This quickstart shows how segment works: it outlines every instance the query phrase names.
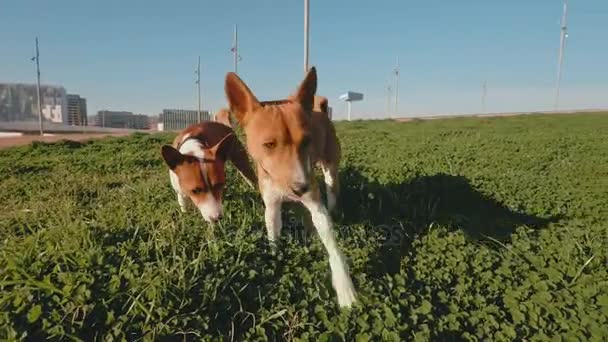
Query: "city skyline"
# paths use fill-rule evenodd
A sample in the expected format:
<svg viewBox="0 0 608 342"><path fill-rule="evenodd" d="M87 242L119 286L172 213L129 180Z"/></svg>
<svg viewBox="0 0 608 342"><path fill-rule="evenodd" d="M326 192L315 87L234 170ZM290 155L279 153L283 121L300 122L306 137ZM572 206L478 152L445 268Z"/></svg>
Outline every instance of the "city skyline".
<svg viewBox="0 0 608 342"><path fill-rule="evenodd" d="M125 4L115 0L98 3L67 1L51 4L41 1L25 0L5 7L0 15L0 35L5 53L0 64L0 82L35 83L35 72L31 61L35 36L40 36L42 83L60 85L87 98L91 114L105 108L156 115L166 107L196 109L195 71L197 56L201 55L202 109L215 111L226 105L223 90L224 75L233 68L232 44L234 24L239 24L239 73L261 99L283 98L293 91L302 78L303 9L300 2L236 2L241 11L233 11L234 5L185 1L178 6L158 1ZM327 96L337 119L345 118L345 106L337 97L348 90L365 93L365 99L353 109L353 118L384 116L386 107L386 84L391 82L396 57L400 58L399 116L418 114L482 113L482 83L487 82L485 105L488 112L552 110L556 75L562 2L543 0L532 4L522 1L488 4L481 1L447 4L434 1L419 3L383 2L372 5L361 2L311 2L311 37L310 60L319 70L319 94ZM608 13L608 4L599 0L571 4L569 16L570 37L565 55L560 107L564 109L608 108L607 68L608 48L599 43L608 33L602 13Z"/></svg>

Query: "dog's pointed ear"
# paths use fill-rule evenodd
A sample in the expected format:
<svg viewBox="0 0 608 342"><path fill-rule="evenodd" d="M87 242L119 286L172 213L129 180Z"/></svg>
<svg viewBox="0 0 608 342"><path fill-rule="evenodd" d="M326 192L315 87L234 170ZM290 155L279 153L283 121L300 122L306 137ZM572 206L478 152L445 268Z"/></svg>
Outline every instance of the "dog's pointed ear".
<svg viewBox="0 0 608 342"><path fill-rule="evenodd" d="M228 160L233 146L234 141L236 137L234 133L230 133L225 136L217 143L209 149L212 155L224 161Z"/></svg>
<svg viewBox="0 0 608 342"><path fill-rule="evenodd" d="M291 98L300 103L305 110L309 112L312 111L314 104L314 96L316 92L317 88L317 76L315 67L311 67L307 74L305 78L300 85L297 91Z"/></svg>
<svg viewBox="0 0 608 342"><path fill-rule="evenodd" d="M161 149L161 153L164 160L171 170L174 170L178 165L182 163L183 159L183 155L176 149L169 145L164 145Z"/></svg>
<svg viewBox="0 0 608 342"><path fill-rule="evenodd" d="M228 158L233 164L237 169L240 175L241 175L248 185L255 189L257 182L257 178L255 172L252 167L247 153L244 147L235 135L233 142Z"/></svg>
<svg viewBox="0 0 608 342"><path fill-rule="evenodd" d="M249 115L254 111L261 107L261 105L257 99L245 83L241 80L237 74L233 72L229 72L226 77L225 84L225 91L231 112L234 114L238 122L244 127Z"/></svg>
<svg viewBox="0 0 608 342"><path fill-rule="evenodd" d="M234 133L229 133L215 145L209 149L210 155L224 161L231 161L239 173L250 186L254 189L257 182L257 178L255 172L250 164L247 152L237 137Z"/></svg>

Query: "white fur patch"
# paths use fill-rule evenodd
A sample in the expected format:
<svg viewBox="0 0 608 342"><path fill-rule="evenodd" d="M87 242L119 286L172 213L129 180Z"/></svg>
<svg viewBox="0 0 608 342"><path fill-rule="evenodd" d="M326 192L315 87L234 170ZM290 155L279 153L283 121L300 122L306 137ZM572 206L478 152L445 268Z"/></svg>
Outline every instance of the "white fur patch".
<svg viewBox="0 0 608 342"><path fill-rule="evenodd" d="M169 170L170 182L172 187L176 193L178 202L181 212L185 213L187 208L187 206L186 201L187 197L181 190L181 186L180 188L178 177L172 170Z"/></svg>
<svg viewBox="0 0 608 342"><path fill-rule="evenodd" d="M209 193L208 199L198 206L198 210L199 209L204 219L209 222L217 220L222 214L222 208L221 203L210 194Z"/></svg>
<svg viewBox="0 0 608 342"><path fill-rule="evenodd" d="M198 140L194 139L186 140L189 138L189 134L187 134L183 137L182 142L183 144L180 146L179 151L182 154L187 155L191 155L200 159L204 159L205 155L201 144Z"/></svg>
<svg viewBox="0 0 608 342"><path fill-rule="evenodd" d="M331 173L330 168L323 166L322 168L324 179L324 181L326 185L327 200L327 204L328 210L332 211L336 204L336 196L332 189L333 186L335 181Z"/></svg>
<svg viewBox="0 0 608 342"><path fill-rule="evenodd" d="M310 200L303 200L303 203L310 212L312 219L314 225L323 244L328 252L333 286L336 291L338 302L341 307L350 307L356 300L356 294L346 264L342 255L337 246L332 229L332 223L326 208L321 203Z"/></svg>
<svg viewBox="0 0 608 342"><path fill-rule="evenodd" d="M334 180L331 173L329 168L327 167L323 167L322 170L324 178L325 183L328 187L332 187L334 184Z"/></svg>
<svg viewBox="0 0 608 342"><path fill-rule="evenodd" d="M271 180L266 179L262 179L262 195L265 206L265 219L267 234L269 241L274 242L279 238L282 226L281 213L281 204L284 197L281 191L274 187Z"/></svg>

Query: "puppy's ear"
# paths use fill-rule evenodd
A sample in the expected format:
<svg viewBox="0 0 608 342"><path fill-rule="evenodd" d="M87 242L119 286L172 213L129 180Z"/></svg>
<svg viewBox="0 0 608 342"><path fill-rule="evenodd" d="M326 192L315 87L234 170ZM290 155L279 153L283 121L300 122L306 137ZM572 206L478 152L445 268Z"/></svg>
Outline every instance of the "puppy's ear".
<svg viewBox="0 0 608 342"><path fill-rule="evenodd" d="M222 160L222 161L226 161L229 157L229 155L233 146L234 140L236 140L234 133L230 133L225 136L216 144L209 149L212 155Z"/></svg>
<svg viewBox="0 0 608 342"><path fill-rule="evenodd" d="M210 154L216 158L225 161L231 161L245 181L254 189L257 182L257 177L249 161L248 155L244 147L234 133L229 133L215 145L209 149Z"/></svg>
<svg viewBox="0 0 608 342"><path fill-rule="evenodd" d="M237 169L239 173L250 186L255 189L257 182L257 178L255 172L252 167L247 153L244 147L236 136L234 138L232 147L228 156L228 158L233 164Z"/></svg>
<svg viewBox="0 0 608 342"><path fill-rule="evenodd" d="M315 67L311 67L307 74L305 78L300 85L296 93L291 98L300 103L305 111L309 112L313 110L314 100L314 96L316 92L317 88L317 76Z"/></svg>
<svg viewBox="0 0 608 342"><path fill-rule="evenodd" d="M165 162L169 167L173 171L178 165L182 163L183 159L184 159L182 154L176 149L169 145L164 145L161 149L161 153Z"/></svg>
<svg viewBox="0 0 608 342"><path fill-rule="evenodd" d="M235 116L240 125L245 126L252 112L261 107L261 105L257 99L248 87L239 77L236 73L231 72L227 74L225 84L225 91L229 105L231 111Z"/></svg>

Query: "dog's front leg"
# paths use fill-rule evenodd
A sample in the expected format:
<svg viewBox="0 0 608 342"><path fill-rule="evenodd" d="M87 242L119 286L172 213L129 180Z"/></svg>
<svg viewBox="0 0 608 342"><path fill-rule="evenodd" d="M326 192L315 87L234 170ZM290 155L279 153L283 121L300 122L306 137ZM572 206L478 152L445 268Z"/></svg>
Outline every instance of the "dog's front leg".
<svg viewBox="0 0 608 342"><path fill-rule="evenodd" d="M269 182L262 182L262 196L265 207L265 221L268 239L272 243L276 243L280 235L282 226L281 213L282 198L270 187L271 183Z"/></svg>
<svg viewBox="0 0 608 342"><path fill-rule="evenodd" d="M338 248L332 229L332 221L326 208L321 202L318 189L305 195L302 199L302 203L310 212L313 223L324 246L329 256L330 267L332 276L332 282L337 294L338 302L341 307L350 307L356 300L356 294L346 264L342 255Z"/></svg>
<svg viewBox="0 0 608 342"><path fill-rule="evenodd" d="M339 183L337 171L337 167L328 163L322 165L322 170L326 186L327 202L327 208L330 213L335 208L339 189Z"/></svg>

